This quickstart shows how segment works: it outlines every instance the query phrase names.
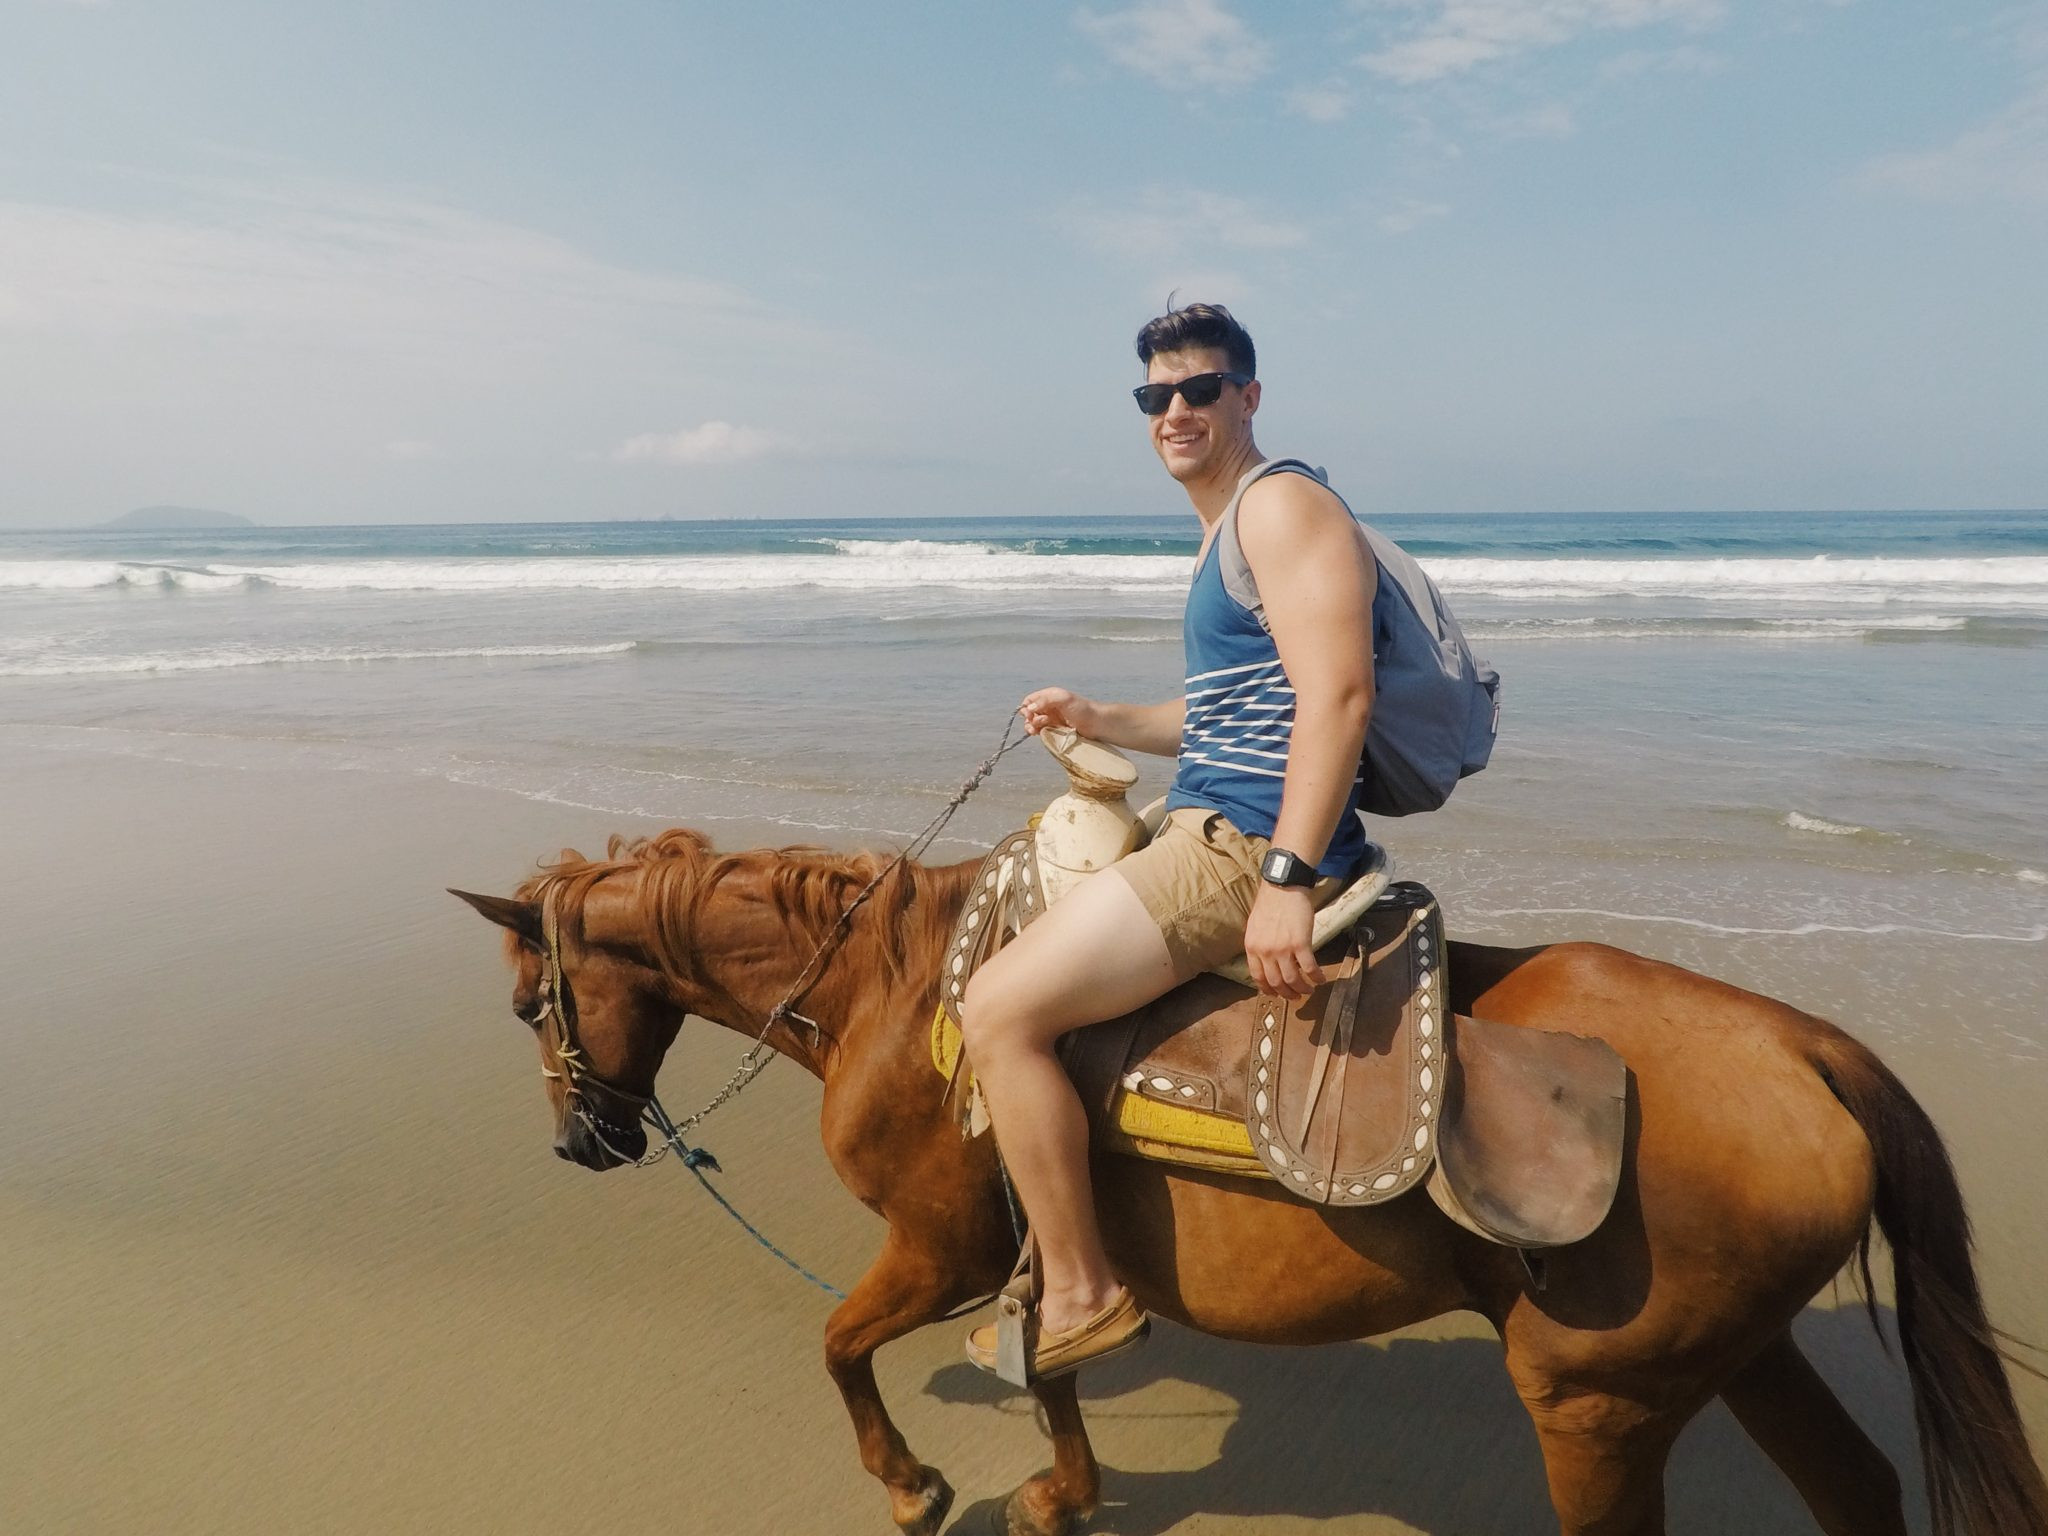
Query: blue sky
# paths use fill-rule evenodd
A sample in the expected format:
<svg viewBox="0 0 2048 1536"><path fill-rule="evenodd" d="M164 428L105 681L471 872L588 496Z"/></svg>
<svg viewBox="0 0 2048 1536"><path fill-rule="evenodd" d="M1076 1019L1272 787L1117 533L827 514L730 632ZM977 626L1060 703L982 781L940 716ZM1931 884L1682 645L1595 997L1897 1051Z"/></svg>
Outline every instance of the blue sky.
<svg viewBox="0 0 2048 1536"><path fill-rule="evenodd" d="M206 0L0 1L0 523L62 526L161 501L231 509L267 522L1180 511L1124 390L1139 376L1129 337L1171 292L1230 303L1261 346L1261 446L1323 462L1359 511L2048 506L2048 4L1858 0L1100 0L1082 7L631 3L291 6Z"/></svg>

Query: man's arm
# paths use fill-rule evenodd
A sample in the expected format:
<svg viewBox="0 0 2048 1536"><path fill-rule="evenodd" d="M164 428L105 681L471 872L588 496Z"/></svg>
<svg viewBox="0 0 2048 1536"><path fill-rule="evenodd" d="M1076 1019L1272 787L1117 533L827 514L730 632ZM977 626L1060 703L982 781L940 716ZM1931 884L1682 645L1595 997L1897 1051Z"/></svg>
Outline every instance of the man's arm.
<svg viewBox="0 0 2048 1536"><path fill-rule="evenodd" d="M1354 521L1332 492L1303 476L1276 473L1249 489L1240 507L1238 530L1284 670L1295 694L1295 716L1273 844L1312 864L1320 861L1349 802L1374 697L1371 661L1372 601L1377 571ZM1247 927L1247 962L1262 991L1300 998L1323 979L1309 944L1314 917L1309 892L1262 885Z"/></svg>
<svg viewBox="0 0 2048 1536"><path fill-rule="evenodd" d="M1068 725L1085 737L1125 749L1167 757L1178 755L1185 714L1184 697L1146 706L1099 702L1057 686L1036 690L1021 703L1018 711L1032 735L1050 726Z"/></svg>

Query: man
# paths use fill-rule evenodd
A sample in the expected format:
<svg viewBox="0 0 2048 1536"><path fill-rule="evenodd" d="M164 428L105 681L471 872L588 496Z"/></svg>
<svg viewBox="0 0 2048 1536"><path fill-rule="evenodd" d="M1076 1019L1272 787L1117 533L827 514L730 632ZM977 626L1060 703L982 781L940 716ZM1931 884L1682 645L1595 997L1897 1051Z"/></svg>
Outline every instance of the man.
<svg viewBox="0 0 2048 1536"><path fill-rule="evenodd" d="M1356 816L1363 745L1372 698L1371 624L1377 569L1346 506L1320 482L1292 471L1265 474L1238 495L1241 482L1264 461L1251 430L1261 396L1252 339L1224 307L1194 304L1147 323L1136 342L1149 381L1136 392L1161 464L1186 491L1204 532L1185 623L1187 689L1182 698L1151 705L1105 704L1054 686L1030 693L1019 710L1032 733L1057 724L1123 748L1179 758L1166 827L1147 847L1078 886L980 969L964 996L962 1029L1003 1156L1038 1243L1043 1288L1032 1361L1035 1376L1056 1375L1140 1343L1150 1324L1111 1270L1093 1212L1085 1110L1052 1050L1063 1033L1129 1012L1242 950L1261 992L1299 1000L1324 980L1310 944L1315 905L1337 889L1364 846ZM1224 588L1218 566L1227 511L1255 580L1270 632ZM970 1335L969 1358L993 1369L994 1328Z"/></svg>

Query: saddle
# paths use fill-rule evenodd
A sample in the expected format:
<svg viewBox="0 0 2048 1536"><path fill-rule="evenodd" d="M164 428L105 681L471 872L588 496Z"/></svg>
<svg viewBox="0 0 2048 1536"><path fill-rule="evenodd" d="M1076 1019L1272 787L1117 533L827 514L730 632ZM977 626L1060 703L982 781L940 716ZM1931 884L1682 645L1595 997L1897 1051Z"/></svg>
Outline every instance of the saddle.
<svg viewBox="0 0 2048 1536"><path fill-rule="evenodd" d="M1626 1067L1604 1042L1450 1015L1440 910L1429 890L1414 881L1391 883L1384 855L1351 893L1356 911L1318 946L1328 981L1300 1003L1258 995L1242 983L1242 967L1201 976L1130 1015L1075 1031L1062 1042L1062 1058L1089 1112L1094 1146L1105 1151L1272 1183L1296 1198L1324 1206L1379 1204L1423 1184L1444 1213L1481 1237L1527 1250L1578 1242L1603 1221L1618 1186L1625 1119ZM956 1010L973 970L1048 904L1038 821L997 843L978 871L947 949L930 1054L954 1095L965 1135L981 1134L988 1122L962 1053Z"/></svg>

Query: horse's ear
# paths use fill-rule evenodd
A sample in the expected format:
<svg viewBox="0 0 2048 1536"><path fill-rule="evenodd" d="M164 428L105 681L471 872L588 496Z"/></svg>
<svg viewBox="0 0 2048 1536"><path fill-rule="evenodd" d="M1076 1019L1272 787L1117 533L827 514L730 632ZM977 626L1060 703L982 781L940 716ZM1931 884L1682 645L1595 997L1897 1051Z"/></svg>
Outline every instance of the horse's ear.
<svg viewBox="0 0 2048 1536"><path fill-rule="evenodd" d="M448 887L450 894L461 899L489 921L507 929L535 948L542 947L542 926L541 909L536 903L469 892Z"/></svg>
<svg viewBox="0 0 2048 1536"><path fill-rule="evenodd" d="M564 847L559 852L556 863L560 865L581 864L589 862L581 853L570 847Z"/></svg>

